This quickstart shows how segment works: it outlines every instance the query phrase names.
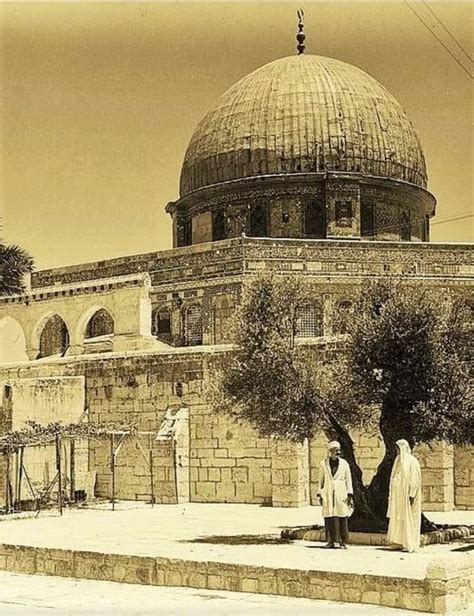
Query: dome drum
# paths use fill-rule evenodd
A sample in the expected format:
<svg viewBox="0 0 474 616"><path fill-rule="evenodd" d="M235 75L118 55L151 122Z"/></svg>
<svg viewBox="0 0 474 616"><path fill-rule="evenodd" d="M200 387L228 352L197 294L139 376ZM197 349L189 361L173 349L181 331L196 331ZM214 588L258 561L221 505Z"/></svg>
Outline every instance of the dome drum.
<svg viewBox="0 0 474 616"><path fill-rule="evenodd" d="M172 215L175 247L236 237L244 234L250 237L267 237L313 239L358 239L428 241L429 219L434 213L434 198L426 191L416 186L392 180L335 172L330 174L314 173L255 177L208 186L167 205L167 211Z"/></svg>

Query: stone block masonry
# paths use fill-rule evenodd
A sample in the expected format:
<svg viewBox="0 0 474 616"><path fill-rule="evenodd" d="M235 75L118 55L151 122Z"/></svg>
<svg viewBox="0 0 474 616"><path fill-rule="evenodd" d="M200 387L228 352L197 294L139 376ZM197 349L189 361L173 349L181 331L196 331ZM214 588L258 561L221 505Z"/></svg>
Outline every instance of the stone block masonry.
<svg viewBox="0 0 474 616"><path fill-rule="evenodd" d="M157 557L141 556L0 544L0 569L14 572L100 580L162 586L200 588L246 592L387 606L441 614L467 606L473 598L472 582L474 559L469 555L438 559L428 564L425 579L326 571L278 568L219 562L206 562Z"/></svg>
<svg viewBox="0 0 474 616"><path fill-rule="evenodd" d="M158 431L169 407L185 407L189 409L189 443L187 460L183 449L180 462L170 442L142 441L144 449L153 448L154 476L153 492L158 503L174 503L187 497L193 502L252 503L286 506L299 506L316 503L318 465L326 453L326 440L322 435L307 445L299 446L264 438L248 425L236 423L225 414L213 411L205 400L206 380L226 354L225 348L202 347L198 350L178 349L168 352L137 351L124 354L81 356L0 368L0 386L11 395L13 383L67 377L82 377L85 391L85 406L92 422L133 424L142 431ZM423 505L426 510L449 510L455 507L472 508L472 491L474 484L474 474L470 468L470 451L437 444L431 448L421 448L416 452L422 464L423 474ZM150 500L152 494L149 466L135 437L126 437L116 463L116 494L119 499ZM111 497L110 442L105 439L101 441L90 441L88 445L88 471L96 474L96 495L103 497ZM353 434L366 483L370 480L383 454L383 445L377 435ZM0 411L0 424L5 432L10 428L13 412L11 398L4 394L3 407ZM184 475L189 478L186 487Z"/></svg>

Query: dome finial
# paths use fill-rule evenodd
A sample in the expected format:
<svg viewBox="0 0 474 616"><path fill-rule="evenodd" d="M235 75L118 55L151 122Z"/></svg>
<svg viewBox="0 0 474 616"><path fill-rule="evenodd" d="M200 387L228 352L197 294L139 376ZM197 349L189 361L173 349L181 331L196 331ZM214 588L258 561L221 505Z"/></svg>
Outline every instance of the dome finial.
<svg viewBox="0 0 474 616"><path fill-rule="evenodd" d="M304 12L301 8L297 10L298 24L298 32L296 36L297 43L297 47L298 55L304 54L305 47L304 43L306 36L304 32Z"/></svg>

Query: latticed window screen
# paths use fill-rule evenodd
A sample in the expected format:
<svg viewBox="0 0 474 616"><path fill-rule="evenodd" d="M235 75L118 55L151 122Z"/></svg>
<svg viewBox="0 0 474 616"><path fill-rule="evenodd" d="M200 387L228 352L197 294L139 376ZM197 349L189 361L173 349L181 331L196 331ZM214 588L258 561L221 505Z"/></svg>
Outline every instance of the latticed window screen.
<svg viewBox="0 0 474 616"><path fill-rule="evenodd" d="M406 211L402 211L400 219L400 239L403 241L411 241L411 221L410 212Z"/></svg>
<svg viewBox="0 0 474 616"><path fill-rule="evenodd" d="M63 355L69 346L69 333L67 327L62 318L58 315L53 315L46 323L41 333L40 342L39 357L45 357L53 355Z"/></svg>
<svg viewBox="0 0 474 616"><path fill-rule="evenodd" d="M298 326L297 337L304 338L318 337L323 335L323 316L322 305L319 303L308 303L299 310L298 319Z"/></svg>
<svg viewBox="0 0 474 616"><path fill-rule="evenodd" d="M348 320L350 317L352 306L352 302L346 300L342 300L337 304L337 308L335 318L334 329L335 333L344 334L348 332Z"/></svg>
<svg viewBox="0 0 474 616"><path fill-rule="evenodd" d="M202 332L202 310L200 304L193 304L186 310L185 317L185 344L190 346L202 344L203 337Z"/></svg>
<svg viewBox="0 0 474 616"><path fill-rule="evenodd" d="M171 334L171 315L170 311L166 308L162 308L154 311L152 321L152 334L156 336L157 335Z"/></svg>
<svg viewBox="0 0 474 616"><path fill-rule="evenodd" d="M250 214L250 237L265 237L268 235L267 230L267 213L265 208L260 205L256 205L252 210Z"/></svg>
<svg viewBox="0 0 474 616"><path fill-rule="evenodd" d="M326 236L326 226L324 205L315 201L312 201L307 203L305 207L304 218L305 235L312 236L318 238L322 238Z"/></svg>
<svg viewBox="0 0 474 616"><path fill-rule="evenodd" d="M104 309L100 309L92 316L87 325L85 336L87 338L92 338L105 335L113 334L114 330L114 322L110 314Z"/></svg>
<svg viewBox="0 0 474 616"><path fill-rule="evenodd" d="M225 294L216 298L214 305L213 315L214 333L214 342L217 344L228 341L228 331L229 321L235 310L235 299L233 295L229 294Z"/></svg>
<svg viewBox="0 0 474 616"><path fill-rule="evenodd" d="M214 241L225 239L227 236L227 225L225 216L224 212L221 210L215 214L213 218L212 233L212 237Z"/></svg>
<svg viewBox="0 0 474 616"><path fill-rule="evenodd" d="M361 233L362 237L370 237L374 235L375 227L375 223L374 208L373 204L367 203L362 203L361 208Z"/></svg>

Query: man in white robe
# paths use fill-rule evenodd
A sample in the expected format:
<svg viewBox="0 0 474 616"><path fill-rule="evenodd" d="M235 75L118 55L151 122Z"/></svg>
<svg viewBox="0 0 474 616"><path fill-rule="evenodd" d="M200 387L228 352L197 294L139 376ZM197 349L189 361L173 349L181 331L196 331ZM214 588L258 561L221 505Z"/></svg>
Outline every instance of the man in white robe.
<svg viewBox="0 0 474 616"><path fill-rule="evenodd" d="M337 441L333 441L328 444L328 457L322 461L320 467L318 496L322 505L322 513L325 520L326 535L328 541L327 548L335 548L338 542L341 548L346 549L349 536L348 525L348 518L351 514L353 509L353 491L351 473L349 465L341 456L341 447Z"/></svg>
<svg viewBox="0 0 474 616"><path fill-rule="evenodd" d="M387 537L387 545L400 546L406 551L414 552L420 545L421 507L421 469L418 460L412 455L409 444L406 440L402 439L396 442L399 451L391 473L388 509L387 515L389 522Z"/></svg>

